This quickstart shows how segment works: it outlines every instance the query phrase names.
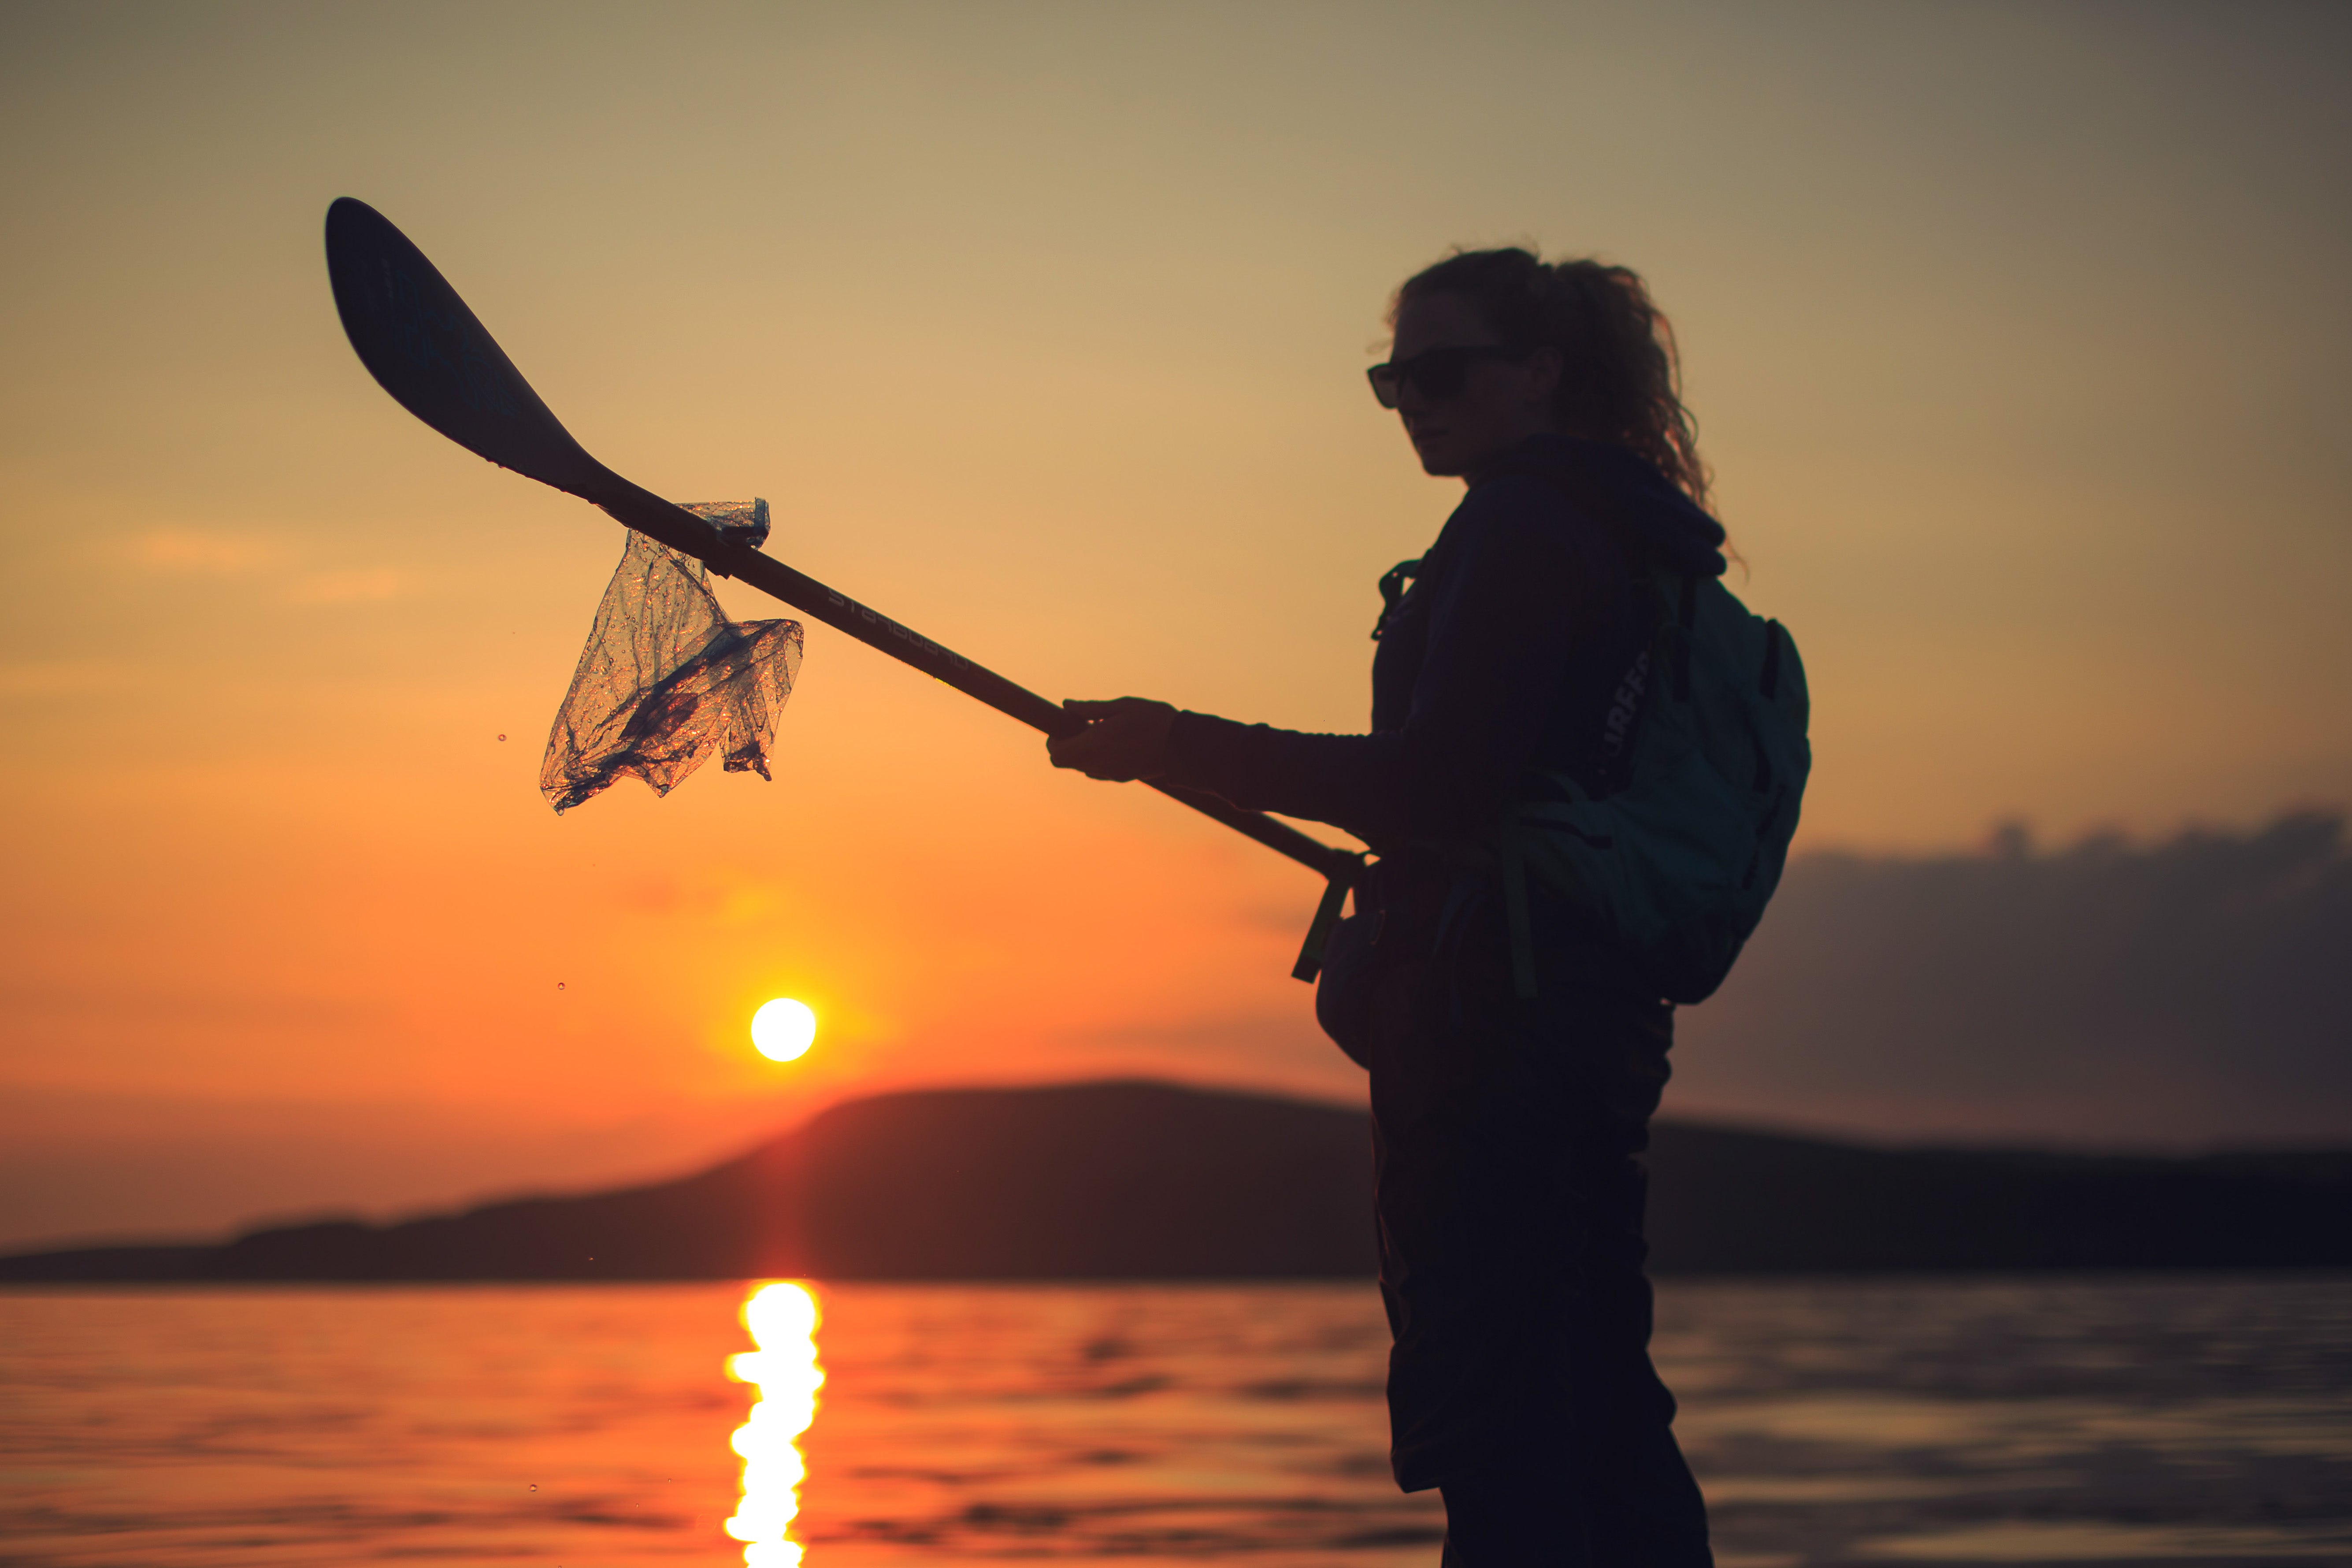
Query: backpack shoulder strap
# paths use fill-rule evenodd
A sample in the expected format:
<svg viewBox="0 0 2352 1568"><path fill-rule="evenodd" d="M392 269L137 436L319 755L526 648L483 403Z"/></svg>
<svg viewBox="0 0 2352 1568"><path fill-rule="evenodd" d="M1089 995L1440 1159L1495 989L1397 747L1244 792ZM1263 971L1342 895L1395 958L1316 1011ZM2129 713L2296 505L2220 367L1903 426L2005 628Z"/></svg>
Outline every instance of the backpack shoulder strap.
<svg viewBox="0 0 2352 1568"><path fill-rule="evenodd" d="M1382 599L1382 607L1370 634L1372 640L1381 640L1410 583L1419 576L1425 557L1418 557L1396 564L1379 579L1378 588Z"/></svg>

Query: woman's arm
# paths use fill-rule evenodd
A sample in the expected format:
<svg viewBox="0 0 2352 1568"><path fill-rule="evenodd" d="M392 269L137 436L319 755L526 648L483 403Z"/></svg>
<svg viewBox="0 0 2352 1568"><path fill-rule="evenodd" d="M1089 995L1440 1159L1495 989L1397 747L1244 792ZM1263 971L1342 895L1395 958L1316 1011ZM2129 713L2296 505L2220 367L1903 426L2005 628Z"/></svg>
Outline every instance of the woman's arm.
<svg viewBox="0 0 2352 1568"><path fill-rule="evenodd" d="M1483 833L1512 801L1565 692L1588 666L1621 660L1633 636L1634 613L1629 566L1604 523L1570 509L1557 489L1535 478L1509 475L1476 486L1447 527L1459 551L1436 582L1424 653L1402 726L1360 735L1314 734L1249 725L1129 699L1104 705L1095 729L1055 750L1055 762L1097 773L1095 763L1135 768L1123 776L1152 776L1212 791L1239 806L1334 824L1370 842L1460 838Z"/></svg>

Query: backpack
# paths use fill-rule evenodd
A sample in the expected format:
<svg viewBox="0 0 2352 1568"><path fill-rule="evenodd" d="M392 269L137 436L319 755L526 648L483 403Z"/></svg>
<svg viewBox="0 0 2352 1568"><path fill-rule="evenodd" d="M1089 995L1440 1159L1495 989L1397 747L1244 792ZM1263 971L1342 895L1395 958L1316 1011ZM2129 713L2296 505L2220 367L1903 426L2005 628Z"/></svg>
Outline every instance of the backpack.
<svg viewBox="0 0 2352 1568"><path fill-rule="evenodd" d="M1643 986L1673 1003L1699 1003L1719 987L1778 886L1811 766L1807 683L1794 643L1780 623L1755 616L1719 581L1653 562L1645 563L1653 633L1622 678L1604 721L1594 768L1543 768L1544 795L1514 805L1495 845L1502 868L1515 988L1521 998L1536 995L1536 973L1526 897L1529 875L1607 924Z"/></svg>

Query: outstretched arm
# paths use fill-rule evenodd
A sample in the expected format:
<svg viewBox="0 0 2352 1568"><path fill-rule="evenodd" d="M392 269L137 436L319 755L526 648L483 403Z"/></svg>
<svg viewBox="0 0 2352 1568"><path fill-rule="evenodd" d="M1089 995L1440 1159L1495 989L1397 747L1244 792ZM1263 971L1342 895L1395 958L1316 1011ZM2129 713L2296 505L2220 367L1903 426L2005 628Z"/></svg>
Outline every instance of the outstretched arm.
<svg viewBox="0 0 2352 1568"><path fill-rule="evenodd" d="M1634 616L1630 570L1616 542L1597 520L1564 510L1557 492L1529 478L1481 486L1448 529L1459 546L1431 606L1426 650L1402 724L1367 734L1308 734L1189 713L1141 699L1065 705L1094 721L1087 731L1055 744L1055 762L1105 779L1152 778L1209 790L1242 807L1331 823L1370 841L1454 838L1479 833L1511 802L1570 683L1631 647Z"/></svg>

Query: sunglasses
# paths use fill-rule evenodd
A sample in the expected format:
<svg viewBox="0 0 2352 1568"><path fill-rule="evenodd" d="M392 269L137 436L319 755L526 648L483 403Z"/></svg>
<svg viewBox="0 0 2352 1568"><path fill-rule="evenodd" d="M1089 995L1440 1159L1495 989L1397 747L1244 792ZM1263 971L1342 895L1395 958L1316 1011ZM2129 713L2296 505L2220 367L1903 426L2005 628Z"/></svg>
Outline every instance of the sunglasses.
<svg viewBox="0 0 2352 1568"><path fill-rule="evenodd" d="M1371 365L1367 373L1375 397L1383 408L1396 409L1402 390L1408 385L1430 401L1444 401L1462 394L1473 364L1490 360L1524 359L1528 350L1498 344L1476 344L1433 348L1404 361Z"/></svg>

